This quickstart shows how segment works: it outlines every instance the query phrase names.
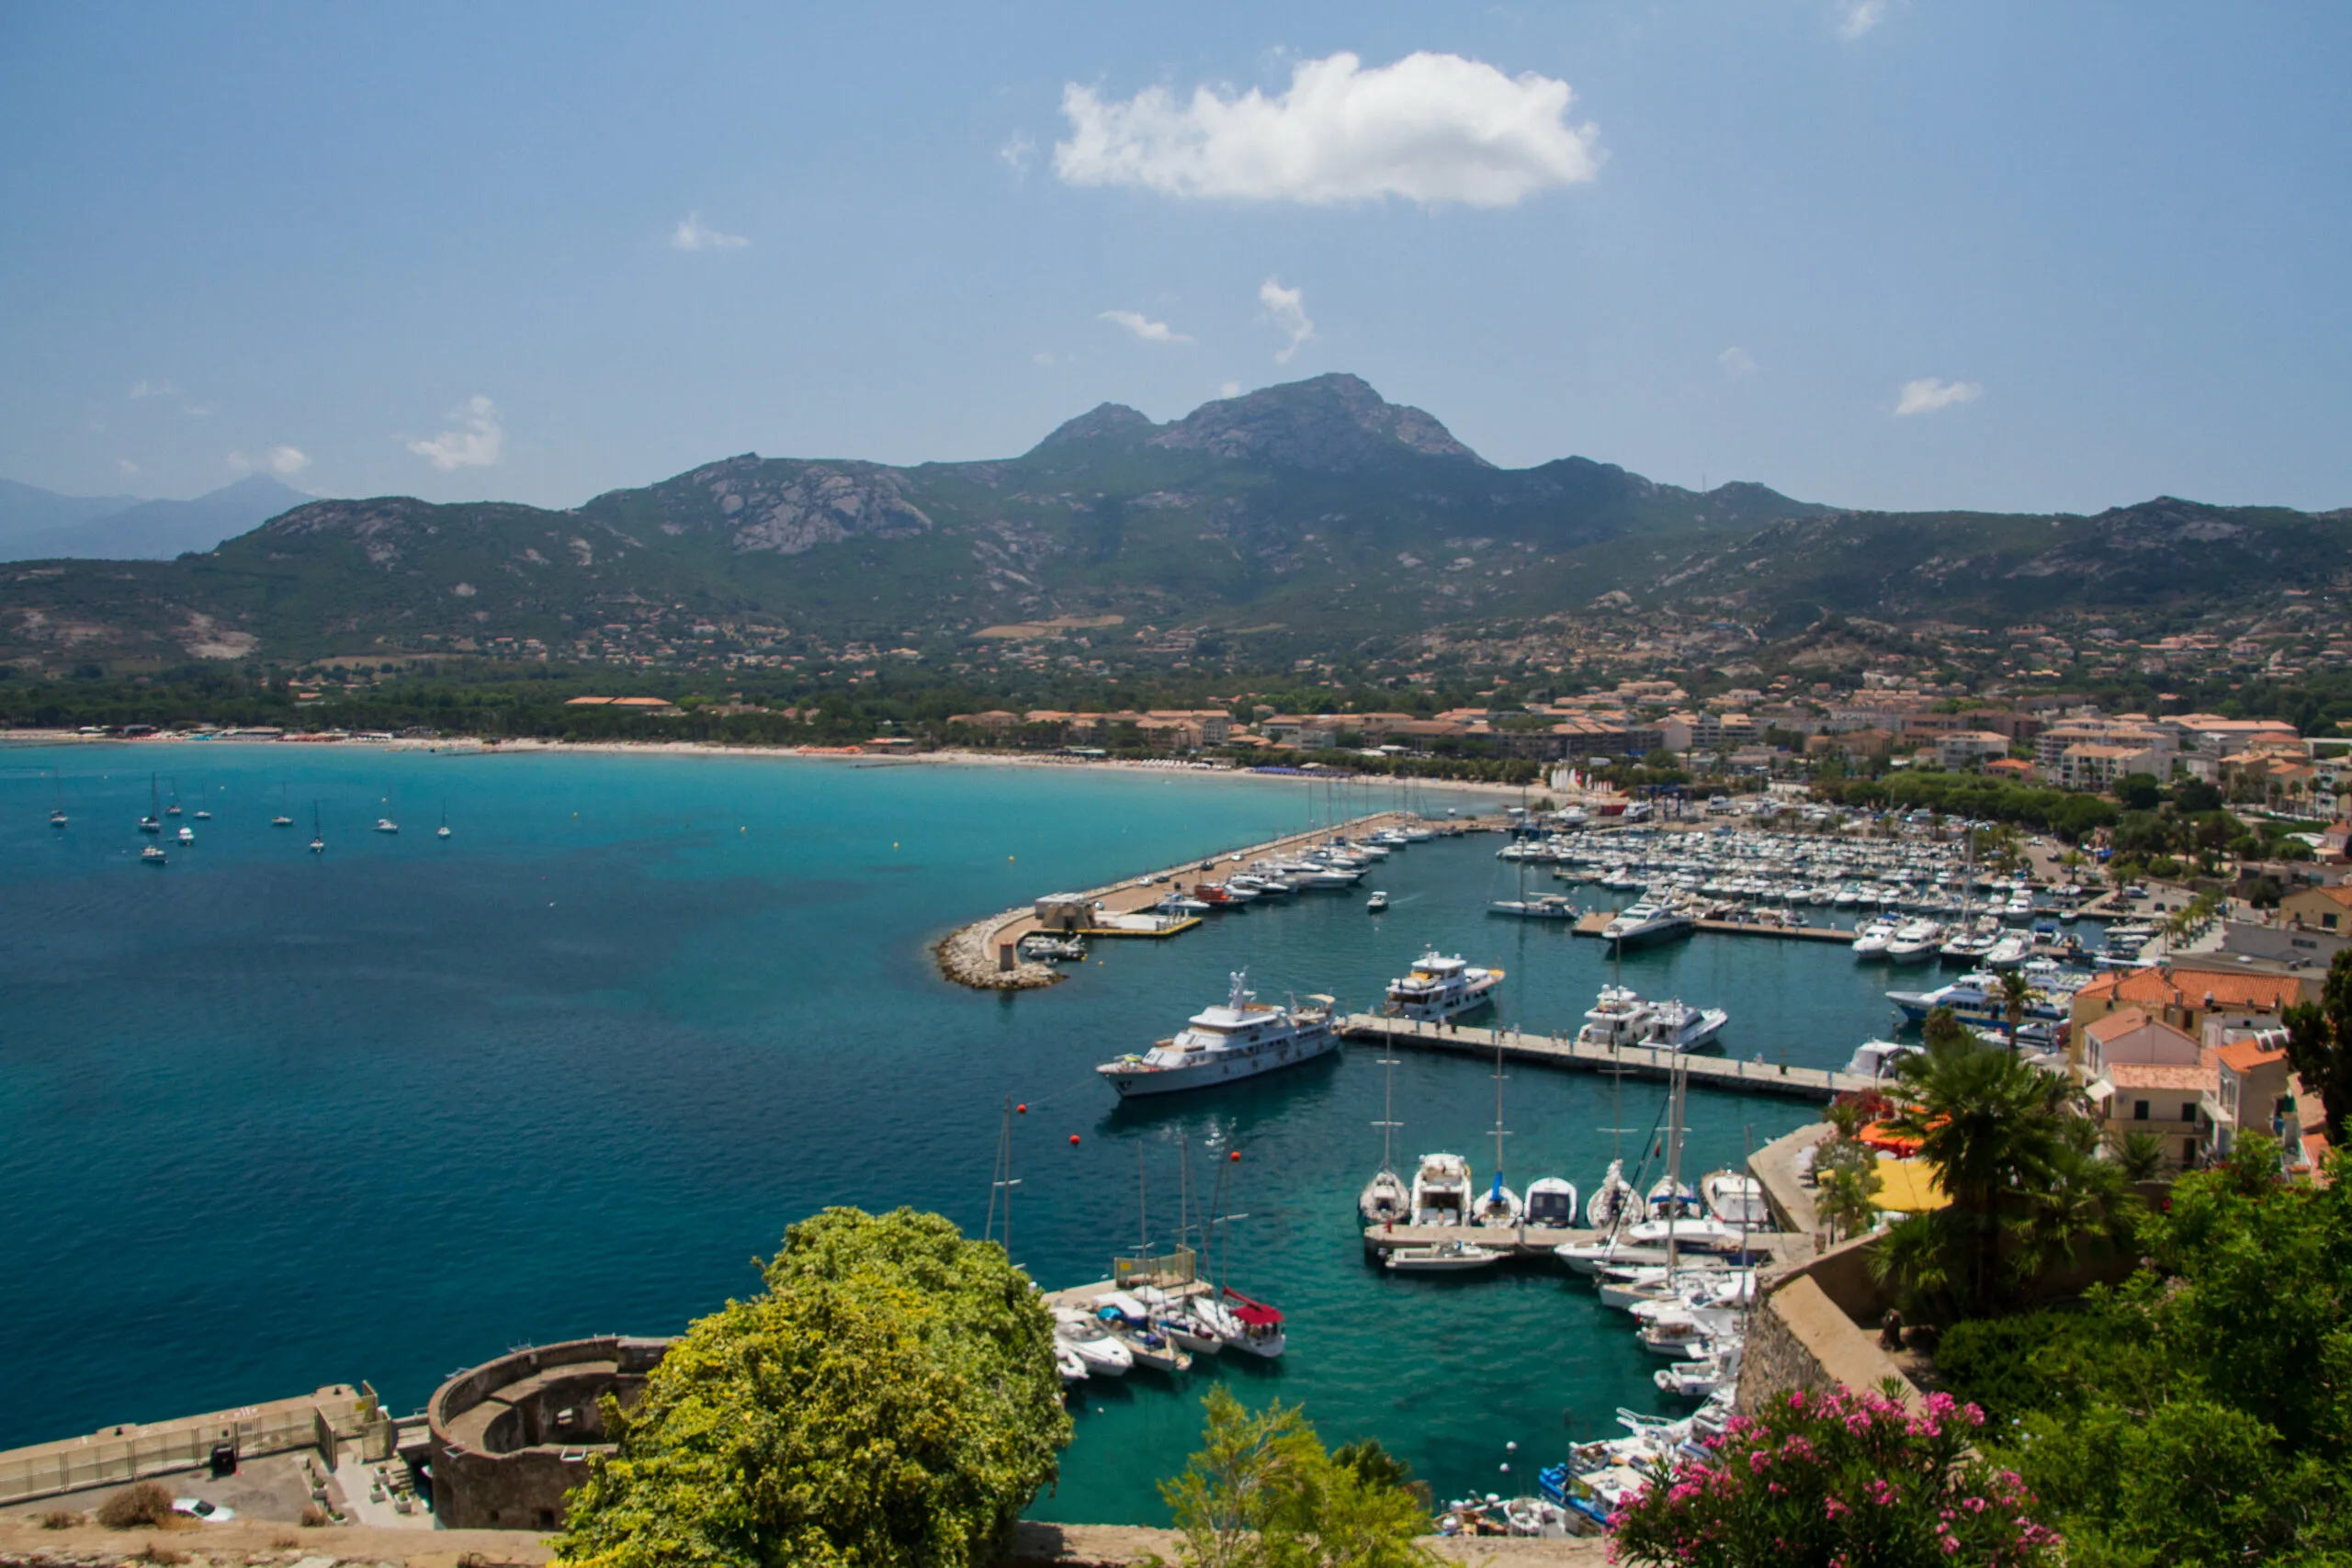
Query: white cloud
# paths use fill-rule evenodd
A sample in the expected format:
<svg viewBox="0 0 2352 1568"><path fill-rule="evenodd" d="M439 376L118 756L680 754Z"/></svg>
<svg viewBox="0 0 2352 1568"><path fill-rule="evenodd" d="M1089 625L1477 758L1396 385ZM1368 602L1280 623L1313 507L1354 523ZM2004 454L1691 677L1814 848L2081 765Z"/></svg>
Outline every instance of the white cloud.
<svg viewBox="0 0 2352 1568"><path fill-rule="evenodd" d="M128 397L133 400L142 400L150 398L177 396L180 390L166 379L149 380L142 378L134 382L128 390Z"/></svg>
<svg viewBox="0 0 2352 1568"><path fill-rule="evenodd" d="M1915 415L1975 400L1982 393L1982 384L1972 382L1946 382L1935 378L1924 378L1902 383L1894 412L1898 417Z"/></svg>
<svg viewBox="0 0 2352 1568"><path fill-rule="evenodd" d="M1173 332L1167 322L1150 319L1139 312L1121 310L1100 311L1097 319L1120 325L1140 341L1167 344L1185 344L1193 341L1190 336Z"/></svg>
<svg viewBox="0 0 2352 1568"><path fill-rule="evenodd" d="M1723 351L1717 357L1717 361L1726 378L1736 379L1755 376L1758 367L1753 356L1736 344Z"/></svg>
<svg viewBox="0 0 2352 1568"><path fill-rule="evenodd" d="M429 439L406 441L407 449L431 462L436 468L446 472L463 468L494 466L503 457L503 432L496 407L489 397L477 394L458 408L451 410L447 417L462 423L462 428L446 430Z"/></svg>
<svg viewBox="0 0 2352 1568"><path fill-rule="evenodd" d="M1884 19L1887 8L1887 0L1839 0L1837 29L1840 37L1849 40L1858 39L1872 30Z"/></svg>
<svg viewBox="0 0 2352 1568"><path fill-rule="evenodd" d="M1037 152L1036 142L1024 132L1015 131L997 151L997 156L1012 169L1016 178L1024 177Z"/></svg>
<svg viewBox="0 0 2352 1568"><path fill-rule="evenodd" d="M713 229L700 220L698 212L690 212L673 230L670 242L673 248L685 252L723 251L747 248L752 243L748 238Z"/></svg>
<svg viewBox="0 0 2352 1568"><path fill-rule="evenodd" d="M254 466L251 460L242 451L233 449L225 454L224 466L232 472L243 475L251 471Z"/></svg>
<svg viewBox="0 0 2352 1568"><path fill-rule="evenodd" d="M1219 398L1231 399L1239 396L1242 389L1239 381L1228 380L1221 384L1219 390Z"/></svg>
<svg viewBox="0 0 2352 1568"><path fill-rule="evenodd" d="M206 418L210 416L213 411L209 406L187 404L182 406L184 414L193 418Z"/></svg>
<svg viewBox="0 0 2352 1568"><path fill-rule="evenodd" d="M128 458L117 458L116 463L117 469L126 478L137 477L141 471L141 465Z"/></svg>
<svg viewBox="0 0 2352 1568"><path fill-rule="evenodd" d="M310 467L311 460L299 449L288 445L272 446L265 457L266 465L274 472L281 476L292 476Z"/></svg>
<svg viewBox="0 0 2352 1568"><path fill-rule="evenodd" d="M1261 318L1288 334L1290 342L1274 355L1275 363L1287 363L1302 344L1315 336L1315 327L1303 308L1303 288L1283 288L1274 277L1270 276L1261 285L1258 297L1264 310Z"/></svg>
<svg viewBox="0 0 2352 1568"><path fill-rule="evenodd" d="M1598 130L1565 118L1573 95L1567 83L1532 73L1511 77L1487 64L1448 53L1417 52L1389 65L1363 70L1358 55L1343 52L1295 65L1289 89L1272 98L1256 87L1240 95L1202 85L1182 103L1162 87L1148 88L1129 99L1106 101L1089 86L1066 84L1062 106L1071 134L1055 146L1055 169L1062 181L1080 186L1136 186L1173 197L1339 203L1399 196L1418 202L1508 207L1545 187L1590 181L1599 171Z"/></svg>

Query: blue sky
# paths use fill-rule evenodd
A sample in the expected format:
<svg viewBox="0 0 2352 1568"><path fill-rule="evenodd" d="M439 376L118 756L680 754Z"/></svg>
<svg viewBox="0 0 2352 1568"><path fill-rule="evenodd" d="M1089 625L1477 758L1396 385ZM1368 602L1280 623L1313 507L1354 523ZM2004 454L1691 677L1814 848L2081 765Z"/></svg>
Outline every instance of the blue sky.
<svg viewBox="0 0 2352 1568"><path fill-rule="evenodd" d="M1741 5L1374 5L1057 6L102 6L0 8L0 475L69 491L191 495L257 468L319 493L571 502L740 451L907 461L1010 455L1106 399L1168 419L1230 389L1350 369L1509 467L1578 453L1686 485L1750 478L1803 497L1863 506L2093 510L2160 493L2315 507L2352 504L2352 6L1850 0Z"/></svg>

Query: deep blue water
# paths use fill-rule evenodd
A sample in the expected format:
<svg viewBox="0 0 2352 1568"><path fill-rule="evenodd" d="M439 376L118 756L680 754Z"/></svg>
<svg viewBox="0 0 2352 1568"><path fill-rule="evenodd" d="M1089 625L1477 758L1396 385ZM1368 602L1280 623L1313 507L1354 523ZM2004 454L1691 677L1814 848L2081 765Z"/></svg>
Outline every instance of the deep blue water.
<svg viewBox="0 0 2352 1568"><path fill-rule="evenodd" d="M1171 942L1101 943L1082 976L1043 993L977 996L937 979L926 943L973 915L1306 826L1324 793L1288 780L712 757L476 755L187 745L0 750L0 1316L17 1349L0 1385L0 1447L368 1378L398 1411L417 1406L445 1373L521 1343L600 1332L663 1333L758 1283L752 1267L792 1221L829 1203L926 1206L980 1229L1004 1097L1019 1100L1014 1253L1046 1285L1099 1279L1138 1232L1138 1150L1158 1240L1174 1224L1182 1141L1195 1201L1222 1166L1233 1284L1276 1301L1293 1323L1284 1360L1090 1385L1049 1518L1158 1521L1150 1481L1182 1463L1208 1377L1304 1404L1329 1440L1376 1435L1447 1494L1498 1486L1508 1440L1532 1465L1628 1404L1660 1408L1628 1324L1564 1276L1535 1269L1472 1281L1394 1280L1362 1262L1352 1199L1377 1159L1382 1071L1363 1050L1255 1084L1147 1107L1117 1105L1091 1065L1166 1032L1246 964L1261 993L1329 991L1361 1008L1427 943L1505 966L1504 1021L1572 1029L1607 972L1601 944L1482 913L1512 878L1486 836L1405 850L1368 877L1395 901L1376 919L1347 894L1221 915ZM1887 1024L1884 971L1858 970L1844 949L1709 936L1626 961L1629 983L1733 1010L1729 1050L1831 1066ZM1636 1157L1662 1089L1519 1067L1505 1081L1508 1176L1595 1179L1619 1142ZM1491 1171L1495 1085L1485 1064L1407 1055L1395 1073L1403 1158L1444 1147ZM1691 1169L1724 1164L1815 1114L1800 1102L1692 1093ZM153 768L200 839L160 872L135 863ZM315 799L331 849L304 853ZM56 767L72 826L49 828Z"/></svg>

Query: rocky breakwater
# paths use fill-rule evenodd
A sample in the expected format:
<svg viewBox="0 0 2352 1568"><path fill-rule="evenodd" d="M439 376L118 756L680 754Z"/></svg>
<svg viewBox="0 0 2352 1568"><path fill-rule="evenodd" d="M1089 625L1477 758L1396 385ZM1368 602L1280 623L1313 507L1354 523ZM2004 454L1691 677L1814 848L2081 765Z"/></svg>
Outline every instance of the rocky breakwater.
<svg viewBox="0 0 2352 1568"><path fill-rule="evenodd" d="M1014 930L1033 917L1029 908L1010 909L956 930L934 945L933 953L944 976L950 981L978 989L1012 990L1040 988L1058 983L1067 976L1049 964L1021 959L1010 968L1001 967L1001 942L1014 940Z"/></svg>

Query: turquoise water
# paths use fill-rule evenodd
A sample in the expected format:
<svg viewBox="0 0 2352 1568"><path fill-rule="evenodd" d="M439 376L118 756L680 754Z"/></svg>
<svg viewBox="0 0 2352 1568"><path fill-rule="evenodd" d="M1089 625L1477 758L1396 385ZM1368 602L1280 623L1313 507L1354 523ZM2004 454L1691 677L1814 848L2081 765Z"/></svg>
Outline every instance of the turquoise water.
<svg viewBox="0 0 2352 1568"><path fill-rule="evenodd" d="M1609 1430L1618 1404L1661 1408L1626 1321L1546 1269L1467 1281L1393 1280L1363 1263L1352 1201L1377 1159L1382 1073L1363 1050L1257 1083L1155 1105L1117 1104L1090 1066L1167 1032L1246 964L1261 993L1329 991L1361 1008L1427 943L1505 966L1504 1021L1572 1028L1607 973L1600 944L1482 913L1512 881L1488 836L1413 847L1366 877L1394 906L1368 918L1359 892L1222 915L1171 942L1101 943L1082 976L1042 993L977 996L938 980L924 946L973 914L1302 827L1324 796L1300 783L1130 773L648 756L500 756L186 745L0 750L0 1314L17 1349L0 1385L0 1447L368 1378L398 1410L418 1406L446 1372L523 1343L600 1332L662 1333L749 1290L786 1224L829 1203L924 1206L980 1229L1004 1097L1019 1100L1014 1253L1046 1285L1091 1280L1137 1238L1139 1150L1155 1239L1170 1233L1184 1147L1196 1209L1214 1167L1226 1172L1231 1282L1283 1307L1293 1328L1286 1359L1090 1384L1048 1518L1158 1521L1151 1482L1182 1463L1208 1379L1302 1404L1330 1440L1376 1435L1446 1493L1505 1488L1498 1466L1546 1463L1567 1438ZM1831 1066L1887 1024L1884 971L1859 970L1843 949L1706 936L1627 960L1630 984L1732 1010L1729 1050ZM1504 1083L1509 1179L1559 1173L1589 1188L1619 1143L1634 1157L1658 1113L1659 1088L1520 1067ZM1495 1085L1485 1064L1406 1055L1395 1073L1401 1156L1450 1148L1491 1172ZM1815 1114L1800 1102L1692 1092L1692 1169L1722 1165ZM136 864L152 767L188 808L216 813L161 872ZM47 826L58 768L72 827ZM304 853L315 798L331 849ZM295 829L266 826L283 797Z"/></svg>

